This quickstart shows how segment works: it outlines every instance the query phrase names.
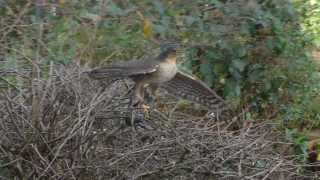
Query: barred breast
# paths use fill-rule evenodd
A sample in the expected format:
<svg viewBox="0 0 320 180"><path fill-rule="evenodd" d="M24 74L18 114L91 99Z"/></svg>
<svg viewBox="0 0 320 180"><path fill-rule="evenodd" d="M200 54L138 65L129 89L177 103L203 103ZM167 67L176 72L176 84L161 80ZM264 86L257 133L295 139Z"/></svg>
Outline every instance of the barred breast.
<svg viewBox="0 0 320 180"><path fill-rule="evenodd" d="M164 63L160 64L158 72L160 77L159 78L159 83L170 81L176 74L178 70L177 71L177 67L175 63Z"/></svg>

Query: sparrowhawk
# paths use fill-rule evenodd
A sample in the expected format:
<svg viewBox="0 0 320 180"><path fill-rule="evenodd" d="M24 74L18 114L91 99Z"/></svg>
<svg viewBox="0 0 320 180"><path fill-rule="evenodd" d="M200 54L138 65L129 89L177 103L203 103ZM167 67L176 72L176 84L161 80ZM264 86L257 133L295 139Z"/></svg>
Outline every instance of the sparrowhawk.
<svg viewBox="0 0 320 180"><path fill-rule="evenodd" d="M96 69L89 72L89 76L94 79L115 78L131 78L135 83L133 91L132 104L138 104L143 103L145 87L152 87L153 91L159 87L164 89L169 93L175 96L182 98L201 104L208 108L208 110L215 112L220 112L228 109L228 107L224 100L219 96L209 87L204 83L194 77L178 71L177 64L177 46L169 46L154 59L136 60L129 61L127 62L114 64L108 67Z"/></svg>

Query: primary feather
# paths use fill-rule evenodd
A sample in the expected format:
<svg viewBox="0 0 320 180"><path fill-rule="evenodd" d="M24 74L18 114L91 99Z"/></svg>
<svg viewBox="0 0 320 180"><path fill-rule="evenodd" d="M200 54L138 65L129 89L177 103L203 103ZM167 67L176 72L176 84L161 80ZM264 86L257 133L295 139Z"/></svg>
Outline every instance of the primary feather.
<svg viewBox="0 0 320 180"><path fill-rule="evenodd" d="M200 81L189 75L179 72L178 72L174 78L172 80L162 84L161 87L165 89L169 93L181 98L189 100L200 104L203 105L209 109L213 111L224 111L228 109L230 109L229 108L224 100L219 96L209 87L204 83Z"/></svg>

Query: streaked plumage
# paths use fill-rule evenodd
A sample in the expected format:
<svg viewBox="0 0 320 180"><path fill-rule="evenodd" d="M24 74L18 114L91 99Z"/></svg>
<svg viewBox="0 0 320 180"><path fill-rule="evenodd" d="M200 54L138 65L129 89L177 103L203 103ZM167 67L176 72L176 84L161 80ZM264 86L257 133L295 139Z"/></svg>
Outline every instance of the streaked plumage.
<svg viewBox="0 0 320 180"><path fill-rule="evenodd" d="M202 105L206 107L210 110L214 111L218 110L219 111L223 111L229 109L225 101L219 96L209 87L203 82L187 74L180 72L178 72L173 79L165 83L161 84L161 88L165 89L168 93L172 94L178 97L192 101Z"/></svg>

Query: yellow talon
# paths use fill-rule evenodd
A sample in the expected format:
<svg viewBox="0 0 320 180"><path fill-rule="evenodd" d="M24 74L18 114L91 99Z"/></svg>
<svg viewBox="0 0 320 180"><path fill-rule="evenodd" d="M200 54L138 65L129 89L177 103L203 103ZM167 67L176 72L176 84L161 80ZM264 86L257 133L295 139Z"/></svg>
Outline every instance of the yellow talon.
<svg viewBox="0 0 320 180"><path fill-rule="evenodd" d="M142 104L142 108L145 116L148 118L149 118L149 114L150 116L149 111L150 107L144 104Z"/></svg>

